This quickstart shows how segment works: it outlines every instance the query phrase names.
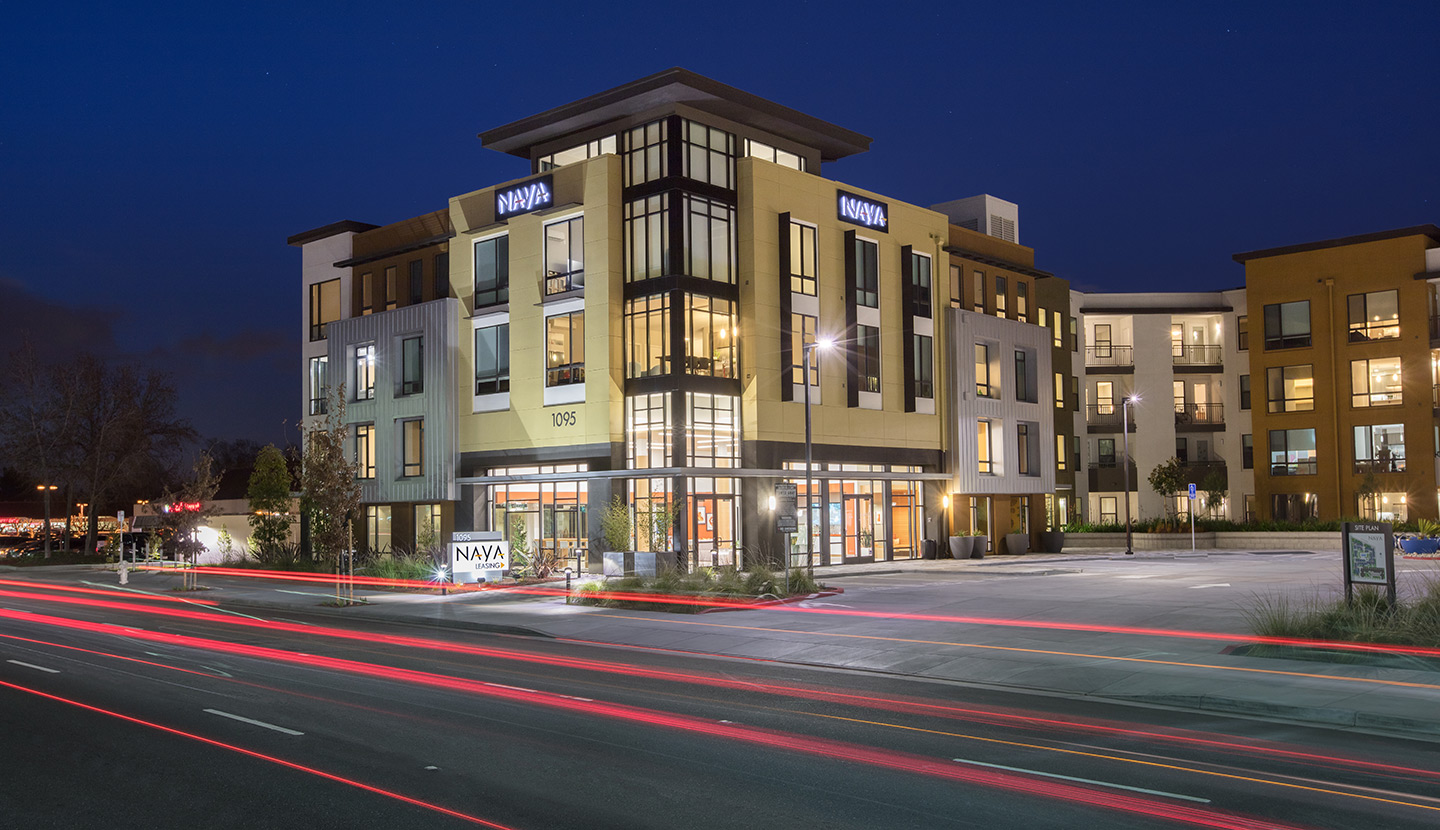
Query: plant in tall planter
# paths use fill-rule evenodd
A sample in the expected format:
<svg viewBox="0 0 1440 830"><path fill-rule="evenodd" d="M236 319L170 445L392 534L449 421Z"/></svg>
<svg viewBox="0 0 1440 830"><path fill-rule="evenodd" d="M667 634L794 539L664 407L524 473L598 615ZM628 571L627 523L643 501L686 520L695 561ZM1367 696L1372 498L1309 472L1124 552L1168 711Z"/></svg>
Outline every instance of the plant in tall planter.
<svg viewBox="0 0 1440 830"><path fill-rule="evenodd" d="M1432 554L1440 552L1440 524L1427 518L1421 518L1416 521L1417 532L1415 536L1398 540L1401 548L1405 553L1418 554Z"/></svg>
<svg viewBox="0 0 1440 830"><path fill-rule="evenodd" d="M606 550L614 552L630 550L635 524L628 505L621 496L616 496L601 511L600 520L602 537Z"/></svg>

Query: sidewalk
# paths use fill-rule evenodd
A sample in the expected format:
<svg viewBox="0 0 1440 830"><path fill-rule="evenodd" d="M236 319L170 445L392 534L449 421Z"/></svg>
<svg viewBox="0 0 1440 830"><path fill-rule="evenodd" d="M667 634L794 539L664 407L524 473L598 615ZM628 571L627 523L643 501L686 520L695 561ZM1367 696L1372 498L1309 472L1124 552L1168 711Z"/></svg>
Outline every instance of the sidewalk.
<svg viewBox="0 0 1440 830"><path fill-rule="evenodd" d="M1167 560L1191 558L1190 552L1149 552L1127 556L1121 552L1089 551L1077 554L1047 554L967 560L910 561L815 569L816 576L843 586L849 578L871 579L886 574L936 577L935 585L902 577L897 587L851 587L844 594L785 607L692 615L568 606L562 598L514 595L500 590L444 596L355 590L369 604L337 609L320 604L335 593L324 586L202 575L206 598L236 612L255 609L555 638L869 671L1249 716L1440 739L1440 660L1388 659L1385 666L1244 655L1245 637L1215 640L1166 636L1001 626L913 618L907 615L962 616L1242 634L1247 629L1231 610L1198 597L1189 607L1119 601L1096 603L1077 601L1086 567L1164 567ZM4 577L120 588L115 572L90 567L9 570ZM174 572L132 572L128 589L166 593L180 580ZM843 616L846 611L864 612L871 616ZM1217 556L1244 552L1212 551Z"/></svg>

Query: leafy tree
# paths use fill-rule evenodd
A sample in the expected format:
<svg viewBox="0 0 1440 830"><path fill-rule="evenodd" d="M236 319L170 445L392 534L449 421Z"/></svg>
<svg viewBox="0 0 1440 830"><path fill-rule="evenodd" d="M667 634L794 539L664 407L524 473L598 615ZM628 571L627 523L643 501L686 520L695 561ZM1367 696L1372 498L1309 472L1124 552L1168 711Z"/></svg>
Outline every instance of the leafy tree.
<svg viewBox="0 0 1440 830"><path fill-rule="evenodd" d="M1186 485L1181 465L1177 458L1172 457L1154 467L1148 477L1149 483L1153 491L1160 495L1164 501L1167 515L1173 518L1175 514L1175 498Z"/></svg>
<svg viewBox="0 0 1440 830"><path fill-rule="evenodd" d="M198 530L214 511L212 501L219 487L220 473L214 469L212 460L207 454L201 453L194 463L191 478L176 491L166 491L163 501L172 508L162 515L162 524L172 531L179 557L191 565L191 569L185 572L183 589L194 590L196 586L196 575L193 569L197 557L203 550L203 545L198 538Z"/></svg>
<svg viewBox="0 0 1440 830"><path fill-rule="evenodd" d="M252 530L250 546L268 555L289 541L291 493L291 480L284 456L274 445L266 445L255 458L253 470L248 482L247 492L250 514L247 520Z"/></svg>
<svg viewBox="0 0 1440 830"><path fill-rule="evenodd" d="M1215 468L1210 471L1203 480L1199 489L1205 492L1207 504L1212 513L1218 511L1228 493L1228 478L1226 472L1220 468Z"/></svg>
<svg viewBox="0 0 1440 830"><path fill-rule="evenodd" d="M349 550L351 539L351 523L359 507L361 493L356 463L346 457L346 448L350 433L344 421L345 407L344 384L337 384L330 389L326 416L323 425L308 433L304 450L302 476L302 507L311 517L311 540L320 555L329 559L338 569L341 553Z"/></svg>

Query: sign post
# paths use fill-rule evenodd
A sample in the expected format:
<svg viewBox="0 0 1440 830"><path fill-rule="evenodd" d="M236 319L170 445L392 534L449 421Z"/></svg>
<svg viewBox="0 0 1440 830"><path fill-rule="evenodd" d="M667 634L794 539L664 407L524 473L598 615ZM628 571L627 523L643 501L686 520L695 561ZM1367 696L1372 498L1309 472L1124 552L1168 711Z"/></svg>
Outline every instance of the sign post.
<svg viewBox="0 0 1440 830"><path fill-rule="evenodd" d="M1386 585L1388 604L1393 607L1396 601L1396 588L1394 564L1394 547L1393 526L1389 523L1359 522L1348 522L1343 524L1342 535L1342 552L1344 557L1345 597L1347 605L1353 603L1353 586L1357 584Z"/></svg>
<svg viewBox="0 0 1440 830"><path fill-rule="evenodd" d="M1196 551L1194 515L1197 497L1197 485L1191 482L1188 486L1188 497L1190 502L1189 509L1192 540L1192 554Z"/></svg>

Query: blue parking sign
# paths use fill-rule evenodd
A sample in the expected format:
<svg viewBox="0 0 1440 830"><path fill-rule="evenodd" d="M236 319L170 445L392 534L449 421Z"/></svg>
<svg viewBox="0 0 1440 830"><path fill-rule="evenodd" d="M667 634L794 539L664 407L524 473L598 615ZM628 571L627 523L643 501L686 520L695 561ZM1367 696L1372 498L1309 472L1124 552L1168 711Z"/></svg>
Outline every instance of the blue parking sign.
<svg viewBox="0 0 1440 830"><path fill-rule="evenodd" d="M1195 500L1197 497L1197 484L1191 483L1188 487L1188 496L1190 500Z"/></svg>

